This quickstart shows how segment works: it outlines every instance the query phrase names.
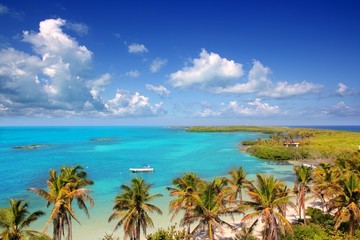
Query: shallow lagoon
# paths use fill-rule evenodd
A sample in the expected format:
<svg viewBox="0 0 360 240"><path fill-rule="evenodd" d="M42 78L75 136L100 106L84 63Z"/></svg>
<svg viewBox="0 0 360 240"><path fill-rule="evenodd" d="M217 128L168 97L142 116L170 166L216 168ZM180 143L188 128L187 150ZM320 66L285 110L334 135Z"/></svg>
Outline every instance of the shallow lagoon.
<svg viewBox="0 0 360 240"><path fill-rule="evenodd" d="M91 218L87 220L82 212L76 211L77 215L81 220L81 225L74 223L74 239L99 239L107 233L111 233L116 222L107 223L107 219L112 212L113 200L115 195L119 193L121 184L128 184L131 178L135 176L141 176L153 185L153 192L161 193L165 196L155 202L164 211L162 216L153 215L156 227L164 227L174 223L169 223L168 204L170 199L165 188L170 185L173 178L179 177L185 172L196 172L200 177L210 180L215 176L225 176L230 169L243 166L252 179L256 173L272 174L290 184L294 181L292 165L261 160L239 151L239 144L242 140L257 139L265 136L258 133L246 133L242 132L228 133L189 133L183 128L155 127L1 127L0 132L0 174L3 180L0 186L0 206L8 205L8 197L17 198L23 197L31 201L31 207L35 210L41 209L46 210L45 201L25 190L30 187L46 188L45 182L50 168L59 170L62 165L72 166L80 164L85 167L90 177L95 183L91 188L95 206L90 209ZM149 164L156 169L154 173L129 173L129 167L138 167L144 164ZM34 149L13 149L14 146L25 146L34 144L44 144L44 146ZM46 221L46 217L42 217L35 227L41 230ZM108 141L92 141L95 139L108 139ZM115 235L122 236L120 231Z"/></svg>

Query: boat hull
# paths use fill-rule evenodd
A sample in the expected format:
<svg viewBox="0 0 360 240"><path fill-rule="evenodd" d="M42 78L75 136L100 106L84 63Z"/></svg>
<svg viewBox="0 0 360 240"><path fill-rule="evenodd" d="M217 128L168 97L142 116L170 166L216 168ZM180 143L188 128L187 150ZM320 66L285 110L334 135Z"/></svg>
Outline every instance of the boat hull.
<svg viewBox="0 0 360 240"><path fill-rule="evenodd" d="M154 170L154 168L131 168L129 169L130 171L135 173L136 172L153 172Z"/></svg>

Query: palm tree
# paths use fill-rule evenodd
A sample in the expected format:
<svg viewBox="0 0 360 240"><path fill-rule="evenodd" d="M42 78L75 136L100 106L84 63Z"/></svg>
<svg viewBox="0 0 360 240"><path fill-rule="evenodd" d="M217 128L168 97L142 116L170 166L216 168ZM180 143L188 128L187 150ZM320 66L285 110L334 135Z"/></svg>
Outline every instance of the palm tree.
<svg viewBox="0 0 360 240"><path fill-rule="evenodd" d="M205 184L203 189L199 193L198 197L196 198L194 203L195 205L191 215L189 217L191 221L198 221L198 224L191 233L193 234L203 227L207 228L208 234L207 234L210 240L214 240L214 233L216 228L222 229L222 226L225 225L233 229L235 228L230 224L220 218L222 216L237 214L241 213L238 209L226 206L228 202L227 200L228 196L227 192L226 187L227 182L225 178L216 178L211 182Z"/></svg>
<svg viewBox="0 0 360 240"><path fill-rule="evenodd" d="M339 227L342 222L349 222L349 232L351 236L354 236L355 225L357 221L358 227L360 224L360 180L358 174L352 173L344 177L344 181L340 181L340 186L337 196L330 200L330 211L336 209L335 217L336 221L335 226L335 230Z"/></svg>
<svg viewBox="0 0 360 240"><path fill-rule="evenodd" d="M184 173L181 178L175 178L172 182L173 187L166 187L170 192L170 196L176 196L176 198L171 201L169 206L170 212L173 212L171 220L178 214L180 210L184 210L184 216L181 221L181 226L187 225L187 232L190 236L190 227L192 222L189 221L193 208L195 200L198 196L199 189L204 185L204 181L203 181L194 173Z"/></svg>
<svg viewBox="0 0 360 240"><path fill-rule="evenodd" d="M338 182L340 174L339 170L333 165L328 163L320 163L318 167L316 167L314 171L312 173L313 182L314 184L312 188L313 188L313 192L317 198L321 200L323 212L325 212L325 208L327 204L326 204L328 199L330 199L335 196L339 187Z"/></svg>
<svg viewBox="0 0 360 240"><path fill-rule="evenodd" d="M157 212L158 214L162 214L162 212L157 206L148 203L155 198L163 195L159 194L149 194L149 191L152 185L145 183L144 179L136 177L131 180L131 186L123 185L119 187L124 191L115 197L115 204L113 208L114 211L109 218L109 222L116 218L120 218L115 227L114 231L118 228L123 225L125 234L124 238L130 237L131 240L140 240L140 233L141 229L146 236L146 230L148 226L154 227L153 221L148 214L148 212Z"/></svg>
<svg viewBox="0 0 360 240"><path fill-rule="evenodd" d="M83 188L88 185L94 185L93 181L87 178L87 173L83 170L83 166L78 165L74 167L66 167L66 166L61 168L61 176L64 182L65 181L70 193L74 193L76 195L76 199L79 209L83 210L88 218L90 217L88 209L86 205L86 201L89 201L92 207L94 203L92 199ZM72 221L69 217L68 226L68 238L72 240ZM73 198L71 198L70 201L72 202Z"/></svg>
<svg viewBox="0 0 360 240"><path fill-rule="evenodd" d="M0 209L0 228L4 230L0 233L1 239L8 240L18 240L25 239L37 236L43 235L38 231L25 229L27 227L33 222L37 220L37 219L45 214L43 211L36 211L32 213L29 212L28 207L29 205L27 201L23 203L23 199L17 200L9 198L10 205L9 207Z"/></svg>
<svg viewBox="0 0 360 240"><path fill-rule="evenodd" d="M251 182L246 185L247 192L251 199L252 200L247 201L243 201L244 206L248 208L255 210L244 216L243 221L246 221L252 219L256 221L261 218L261 219L264 224L263 239L272 240L276 240L280 239L279 228L283 235L287 232L292 233L293 231L291 225L287 219L277 209L287 206L294 206L290 199L292 197L288 195L284 196L280 194L281 192L279 189L286 185L281 181L275 180L273 176L266 177L265 175L261 174L257 174L256 183Z"/></svg>
<svg viewBox="0 0 360 240"><path fill-rule="evenodd" d="M306 199L306 194L310 192L311 191L310 184L312 180L312 168L307 166L302 165L300 166L295 166L294 169L296 177L296 181L294 187L294 191L296 195L297 202L299 215L300 221L302 218L302 212L304 215L304 225L306 225L305 207Z"/></svg>
<svg viewBox="0 0 360 240"><path fill-rule="evenodd" d="M53 204L53 207L49 218L44 228L43 232L45 232L51 220L53 224L53 240L61 240L62 236L65 236L65 228L67 225L67 239L72 240L72 218L79 223L79 222L72 208L72 201L76 197L79 208L85 211L86 215L89 216L85 201L89 201L91 206L95 204L89 194L90 190L83 187L93 182L87 179L86 174L79 172L82 168L78 166L77 167L71 168L63 167L58 176L56 170L50 170L49 174L50 176L47 181L48 187L47 191L42 189L34 188L30 188L29 190L34 192L47 201L47 207Z"/></svg>
<svg viewBox="0 0 360 240"><path fill-rule="evenodd" d="M245 187L243 186L249 182L246 179L247 173L241 166L236 169L228 171L231 177L227 179L228 184L229 184L232 191L232 193L230 197L230 201L235 201L239 198L240 201L242 201L242 188Z"/></svg>

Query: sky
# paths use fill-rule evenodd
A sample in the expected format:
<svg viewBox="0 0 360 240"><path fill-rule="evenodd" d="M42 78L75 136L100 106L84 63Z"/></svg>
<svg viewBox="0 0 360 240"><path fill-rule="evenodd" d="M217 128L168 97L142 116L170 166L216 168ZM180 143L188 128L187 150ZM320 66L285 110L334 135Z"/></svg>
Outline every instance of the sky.
<svg viewBox="0 0 360 240"><path fill-rule="evenodd" d="M0 126L103 125L187 126L192 125L281 125L285 126L316 125L360 125L360 1L309 1L224 0L220 1L135 1L42 1L0 0Z"/></svg>

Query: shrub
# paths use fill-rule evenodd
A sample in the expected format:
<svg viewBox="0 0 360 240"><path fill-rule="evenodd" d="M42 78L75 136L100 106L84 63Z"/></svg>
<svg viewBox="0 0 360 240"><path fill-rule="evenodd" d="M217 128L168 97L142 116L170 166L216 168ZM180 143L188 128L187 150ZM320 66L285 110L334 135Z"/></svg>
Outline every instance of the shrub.
<svg viewBox="0 0 360 240"><path fill-rule="evenodd" d="M184 229L182 230L175 230L176 226L172 226L165 229L161 228L156 231L155 233L149 234L146 237L147 240L182 240L187 239L187 235Z"/></svg>

